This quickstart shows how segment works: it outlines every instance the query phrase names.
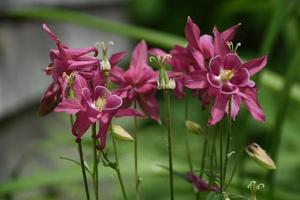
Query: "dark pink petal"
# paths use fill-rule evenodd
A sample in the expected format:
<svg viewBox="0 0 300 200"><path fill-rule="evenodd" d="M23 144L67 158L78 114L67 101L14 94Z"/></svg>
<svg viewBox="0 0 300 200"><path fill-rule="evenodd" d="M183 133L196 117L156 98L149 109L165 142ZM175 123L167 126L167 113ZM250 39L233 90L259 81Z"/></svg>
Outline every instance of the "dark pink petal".
<svg viewBox="0 0 300 200"><path fill-rule="evenodd" d="M119 106L120 108L122 104L122 100L119 96L115 95L109 95L108 97L107 95L106 102L104 110L115 110L119 108Z"/></svg>
<svg viewBox="0 0 300 200"><path fill-rule="evenodd" d="M208 35L205 34L200 37L200 49L203 54L204 54L205 58L209 58L209 59L214 57L214 51L213 40L212 36Z"/></svg>
<svg viewBox="0 0 300 200"><path fill-rule="evenodd" d="M236 86L229 83L225 84L224 83L221 87L221 93L226 94L233 94L238 92L239 90L240 89Z"/></svg>
<svg viewBox="0 0 300 200"><path fill-rule="evenodd" d="M108 130L109 127L112 119L112 116L108 115L110 114L105 114L100 118L99 123L99 131L97 135L97 138L101 139L100 140L100 142L98 148L100 151L104 149L106 145L106 138Z"/></svg>
<svg viewBox="0 0 300 200"><path fill-rule="evenodd" d="M76 141L79 142L84 133L87 131L92 123L91 122L88 118L88 113L86 112L80 112L76 114L76 119L74 124L72 128L72 132L75 137L76 135Z"/></svg>
<svg viewBox="0 0 300 200"><path fill-rule="evenodd" d="M253 75L254 75L265 67L267 63L268 58L265 54L265 56L263 56L259 58L253 59L242 64L242 67L246 68L249 72L251 77Z"/></svg>
<svg viewBox="0 0 300 200"><path fill-rule="evenodd" d="M177 97L179 99L183 98L185 94L184 91L184 80L182 79L177 79L176 81L175 79L176 86L173 92L175 97Z"/></svg>
<svg viewBox="0 0 300 200"><path fill-rule="evenodd" d="M223 65L225 70L226 69L240 69L241 63L240 58L235 54L227 54L224 58Z"/></svg>
<svg viewBox="0 0 300 200"><path fill-rule="evenodd" d="M91 91L87 88L83 88L82 91L82 95L85 101L90 102L91 102Z"/></svg>
<svg viewBox="0 0 300 200"><path fill-rule="evenodd" d="M232 95L231 98L232 98L231 101L231 117L235 120L236 117L238 113L240 108L241 98L239 95ZM228 110L228 108L226 109ZM228 111L226 112L228 113Z"/></svg>
<svg viewBox="0 0 300 200"><path fill-rule="evenodd" d="M53 41L58 42L59 40L57 37L50 29L46 24L43 24L43 27L42 27L45 32L47 32L50 37Z"/></svg>
<svg viewBox="0 0 300 200"><path fill-rule="evenodd" d="M62 93L60 85L58 83L52 82L45 92L42 98L39 106L38 113L43 116L44 115L46 115L52 112L61 100L61 95Z"/></svg>
<svg viewBox="0 0 300 200"><path fill-rule="evenodd" d="M77 59L75 58L85 55L89 53L94 52L94 56L95 56L99 53L98 52L97 48L93 47L88 47L86 48L72 48L64 49L64 51L68 53L73 59ZM89 56L90 59L95 59L95 57Z"/></svg>
<svg viewBox="0 0 300 200"><path fill-rule="evenodd" d="M156 121L160 122L159 111L159 106L157 101L154 96L144 96L138 95L137 98L137 100L140 106L144 113L152 119L156 120Z"/></svg>
<svg viewBox="0 0 300 200"><path fill-rule="evenodd" d="M210 60L209 67L210 72L216 76L220 76L218 75L220 74L222 69L223 69L223 64L221 56L218 56L214 57L214 58Z"/></svg>
<svg viewBox="0 0 300 200"><path fill-rule="evenodd" d="M229 42L232 41L235 36L236 32L239 27L240 25L241 27L241 23L236 24L238 25L233 26L226 30L221 33L221 35L223 39L225 42Z"/></svg>
<svg viewBox="0 0 300 200"><path fill-rule="evenodd" d="M205 65L204 56L198 51L193 50L192 53L193 57L198 65L199 65L199 68L201 68L205 70Z"/></svg>
<svg viewBox="0 0 300 200"><path fill-rule="evenodd" d="M111 81L119 85L121 85L123 82L123 78L124 70L121 68L117 66L113 67L110 71L110 77Z"/></svg>
<svg viewBox="0 0 300 200"><path fill-rule="evenodd" d="M225 115L225 111L228 100L228 95L220 94L216 97L216 98L211 110L211 117L208 123L209 126L214 125L220 121L224 116Z"/></svg>
<svg viewBox="0 0 300 200"><path fill-rule="evenodd" d="M229 53L229 51L228 47L226 43L222 37L220 33L216 27L215 26L213 30L214 36L214 46L215 54L218 55L224 55L228 53Z"/></svg>
<svg viewBox="0 0 300 200"><path fill-rule="evenodd" d="M124 50L123 52L119 52L115 54L114 54L110 57L109 62L111 64L112 68L125 57L126 53Z"/></svg>
<svg viewBox="0 0 300 200"><path fill-rule="evenodd" d="M86 67L91 67L91 68L95 66L98 62L98 60L91 60L87 61L70 61L69 65L68 63L69 69L78 70L79 70Z"/></svg>
<svg viewBox="0 0 300 200"><path fill-rule="evenodd" d="M80 102L79 102L74 99L70 99L64 98L57 106L54 111L57 112L65 112L69 114L75 114L80 111L85 111L86 109L82 106Z"/></svg>
<svg viewBox="0 0 300 200"><path fill-rule="evenodd" d="M153 95L155 94L157 89L156 85L157 84L147 83L145 84L140 87L136 89L136 92L140 93L138 94L147 95Z"/></svg>
<svg viewBox="0 0 300 200"><path fill-rule="evenodd" d="M250 75L248 71L244 68L241 69L234 73L234 75L230 81L230 83L236 86L243 87L247 86L248 84L249 86L250 79Z"/></svg>
<svg viewBox="0 0 300 200"><path fill-rule="evenodd" d="M118 109L116 114L113 116L118 117L136 117L143 118L146 116L144 115L143 114L139 112L134 109L130 108L120 108L122 109Z"/></svg>
<svg viewBox="0 0 300 200"><path fill-rule="evenodd" d="M135 48L133 51L132 57L131 59L130 68L132 68L136 70L140 68L146 67L148 66L147 63L148 58L147 55L147 43L146 45L145 41L141 41Z"/></svg>
<svg viewBox="0 0 300 200"><path fill-rule="evenodd" d="M192 89L202 89L207 87L206 72L204 71L197 70L192 72L191 72L187 74L185 79L184 80L184 84L187 88Z"/></svg>
<svg viewBox="0 0 300 200"><path fill-rule="evenodd" d="M156 56L165 57L163 56L167 55L167 53L161 49L157 48L153 48L149 50L148 49L148 54L153 55L151 56Z"/></svg>
<svg viewBox="0 0 300 200"><path fill-rule="evenodd" d="M94 100L96 100L100 97L104 97L104 98L110 95L110 92L106 87L102 86L97 86L95 87L94 96Z"/></svg>
<svg viewBox="0 0 300 200"><path fill-rule="evenodd" d="M218 78L218 76L216 76L210 73L207 73L206 75L208 83L212 86L219 89L220 88L222 87L222 83L221 82Z"/></svg>
<svg viewBox="0 0 300 200"><path fill-rule="evenodd" d="M75 78L73 88L75 95L75 97L79 100L83 99L82 98L82 92L83 88L87 88L88 86L88 84L85 78L84 79L81 75L77 74L76 73Z"/></svg>
<svg viewBox="0 0 300 200"><path fill-rule="evenodd" d="M251 88L249 87L247 87L240 91L239 94L242 98L242 100L245 104L247 108L251 114L254 119L264 122L265 120L265 116L263 111L257 99L257 92L255 87Z"/></svg>
<svg viewBox="0 0 300 200"><path fill-rule="evenodd" d="M200 50L200 30L198 26L194 23L190 17L188 17L186 26L185 27L185 36L190 46L195 49Z"/></svg>

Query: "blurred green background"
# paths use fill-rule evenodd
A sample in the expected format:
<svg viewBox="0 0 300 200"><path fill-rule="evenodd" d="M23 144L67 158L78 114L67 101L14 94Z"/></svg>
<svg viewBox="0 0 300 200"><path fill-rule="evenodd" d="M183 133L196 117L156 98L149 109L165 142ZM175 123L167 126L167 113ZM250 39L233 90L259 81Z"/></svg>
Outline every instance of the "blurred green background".
<svg viewBox="0 0 300 200"><path fill-rule="evenodd" d="M113 51L130 50L139 40L144 39L152 46L157 46L169 51L175 43L185 44L183 29L188 15L200 26L201 32L210 34L214 24L223 30L232 25L242 22L235 41L243 43L238 52L245 59L265 54L269 54L269 64L257 78L259 89L259 98L267 117L267 122L263 124L254 121L244 107L233 124L232 149L237 152L230 161L230 171L246 144L256 142L269 152L276 161L277 167L275 179L275 194L273 198L267 197L270 187L267 183L268 171L261 168L243 153L239 161L239 166L233 184L227 191L248 196L247 184L252 180L265 184L265 190L258 193L258 199L300 200L300 141L299 137L300 123L300 82L300 0L209 0L205 1L157 0L126 0L98 1L94 0L70 1L26 1L22 2L16 1L1 1L0 27L1 57L6 49L5 42L10 37L5 30L6 26L23 27L33 27L40 32L42 22L50 23L53 30L57 27L63 28L71 25L81 30L86 29L90 34L80 34L80 42L84 46L87 41L96 35L106 33L105 39L117 36L122 39L116 39ZM68 117L62 114L55 114L42 118L38 117L36 113L39 99L49 80L39 73L40 79L44 80L43 84L36 83L30 86L39 89L23 106L14 105L12 110L6 111L4 106L10 99L6 98L8 89L11 96L22 102L18 96L19 92L11 85L5 85L6 80L14 83L14 79L7 80L4 75L0 76L0 117L0 143L2 148L0 155L0 199L8 200L12 199L21 200L84 199L80 168L71 162L59 159L60 156L78 159L74 139L70 132ZM139 120L139 144L140 172L142 177L141 192L142 199L168 199L169 186L167 171L157 166L158 164L167 165L167 139L164 127L148 120ZM187 172L188 168L184 142L184 101L172 99L172 112L174 136L174 170L183 174ZM134 200L134 182L133 143L117 141L121 168L129 198ZM24 51L0 58L17 60L22 55L28 60L35 59L30 51L41 51L42 61L37 62L37 71L48 64L47 50L54 46L43 32L36 36L32 33L25 37L31 39L31 45ZM109 168L100 165L100 198L106 200L123 199L115 172ZM194 199L193 187L183 178L177 175L175 181L176 199ZM199 170L202 152L203 136L190 134L194 167ZM207 118L207 111L202 110L198 101L190 98L190 119L205 125ZM1 65L0 70L8 69L10 73L15 74L16 84L26 84L26 80L32 79L30 72L18 73L18 67L22 68L22 62L17 67ZM84 147L87 161L91 160L92 152L89 132L84 139ZM123 119L116 122L122 124L130 132L133 128L133 119ZM61 31L60 37L68 40L70 32ZM113 160L111 142L109 139L108 144L109 154ZM121 65L126 68L129 58L129 54ZM16 38L18 45L23 46L22 38ZM164 108L161 101L161 115L164 116ZM17 79L24 79L23 83L18 83ZM162 94L157 94L160 101ZM122 41L122 45L118 45L118 41ZM20 90L27 91L28 87Z"/></svg>

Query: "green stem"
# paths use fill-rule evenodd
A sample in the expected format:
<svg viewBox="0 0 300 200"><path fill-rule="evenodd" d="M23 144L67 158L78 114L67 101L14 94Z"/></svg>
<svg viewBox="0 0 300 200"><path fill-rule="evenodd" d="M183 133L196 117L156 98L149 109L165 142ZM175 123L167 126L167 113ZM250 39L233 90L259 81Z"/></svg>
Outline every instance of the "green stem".
<svg viewBox="0 0 300 200"><path fill-rule="evenodd" d="M137 117L134 117L134 156L135 162L134 160L135 170L135 184L136 196L136 200L139 200L140 198L139 188L140 180L138 172L138 143L137 126ZM134 101L134 109L136 109L137 105L136 101Z"/></svg>
<svg viewBox="0 0 300 200"><path fill-rule="evenodd" d="M215 157L216 150L215 146L216 140L216 130L214 127L213 131L214 129L213 134L213 139L211 149L211 153L210 166L210 170L209 185L211 186L213 182L213 172L214 164L214 160L216 156Z"/></svg>
<svg viewBox="0 0 300 200"><path fill-rule="evenodd" d="M202 153L201 167L200 170L200 177L202 178L204 174L205 163L206 157L207 146L208 140L208 127L206 127L205 132L204 139L204 143Z"/></svg>
<svg viewBox="0 0 300 200"><path fill-rule="evenodd" d="M231 138L231 107L232 99L233 98L229 97L228 106L227 124L227 130L226 128L227 133L226 146L225 159L224 166L224 170L223 175L224 173L223 182L225 185L226 180L227 167L228 163L230 146Z"/></svg>
<svg viewBox="0 0 300 200"><path fill-rule="evenodd" d="M188 130L189 129L185 128L185 143L187 156L189 168L190 172L193 172L193 168L191 155L190 148ZM188 97L185 97L185 112L184 110L185 114L185 123L188 119Z"/></svg>
<svg viewBox="0 0 300 200"><path fill-rule="evenodd" d="M85 168L83 154L82 145L80 140L78 143L78 150L80 158L80 161L82 172L84 183L85 191L86 195L86 199L89 200L90 200L88 185L87 180ZM70 121L72 127L73 125L73 117L74 116L70 115Z"/></svg>
<svg viewBox="0 0 300 200"><path fill-rule="evenodd" d="M169 170L170 188L170 199L173 200L174 198L174 193L173 176L173 168L172 151L172 140L171 123L171 110L170 99L170 95L168 90L165 90L163 94L164 94L165 104L166 102L167 113L166 118L168 137L168 148L169 166Z"/></svg>
<svg viewBox="0 0 300 200"><path fill-rule="evenodd" d="M123 196L123 199L126 200L127 200L127 197L123 181L121 174L120 168L119 166L119 162L117 150L117 147L115 139L112 133L111 132L111 137L113 142L113 146L115 158L116 167L115 169L117 173L118 178L121 188Z"/></svg>
<svg viewBox="0 0 300 200"><path fill-rule="evenodd" d="M219 123L221 124L220 129L220 138L219 142L220 142L219 146L220 146L219 150L220 164L220 168L219 173L220 173L219 177L220 185L220 194L223 194L223 138L224 120L223 120Z"/></svg>
<svg viewBox="0 0 300 200"><path fill-rule="evenodd" d="M95 199L98 200L99 198L99 194L98 177L98 163L99 163L97 150L97 146L96 129L96 125L94 122L92 125L92 132L93 148L94 163L93 170L93 183L94 187Z"/></svg>

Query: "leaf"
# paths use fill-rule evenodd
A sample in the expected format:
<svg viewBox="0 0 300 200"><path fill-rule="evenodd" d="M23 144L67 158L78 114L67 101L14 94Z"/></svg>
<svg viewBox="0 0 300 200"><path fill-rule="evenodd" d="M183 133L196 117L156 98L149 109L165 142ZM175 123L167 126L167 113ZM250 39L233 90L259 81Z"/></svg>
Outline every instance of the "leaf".
<svg viewBox="0 0 300 200"><path fill-rule="evenodd" d="M81 163L78 161L74 160L70 158L64 157L60 157L60 159L66 160L74 163L80 166L81 168ZM92 176L93 176L91 171L87 163L84 161L84 166L86 171Z"/></svg>
<svg viewBox="0 0 300 200"><path fill-rule="evenodd" d="M214 192L211 192L207 195L206 200L222 200L223 196L222 194Z"/></svg>

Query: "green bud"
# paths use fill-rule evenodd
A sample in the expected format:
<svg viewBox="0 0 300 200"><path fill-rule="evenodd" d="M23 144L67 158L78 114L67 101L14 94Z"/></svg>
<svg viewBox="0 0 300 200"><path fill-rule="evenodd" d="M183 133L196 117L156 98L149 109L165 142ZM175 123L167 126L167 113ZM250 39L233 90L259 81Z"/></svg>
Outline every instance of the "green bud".
<svg viewBox="0 0 300 200"><path fill-rule="evenodd" d="M193 121L187 120L186 119L185 124L186 128L191 132L197 134L202 134L203 132L203 130L201 126L197 123Z"/></svg>
<svg viewBox="0 0 300 200"><path fill-rule="evenodd" d="M246 153L255 161L262 167L266 169L273 170L277 169L276 168L276 166L274 162L268 155L265 151L265 150L260 147L257 143L253 143L249 145L245 148Z"/></svg>
<svg viewBox="0 0 300 200"><path fill-rule="evenodd" d="M122 127L120 125L116 125L114 124L112 126L111 125L112 131L115 137L120 140L125 141L134 141L133 137Z"/></svg>

